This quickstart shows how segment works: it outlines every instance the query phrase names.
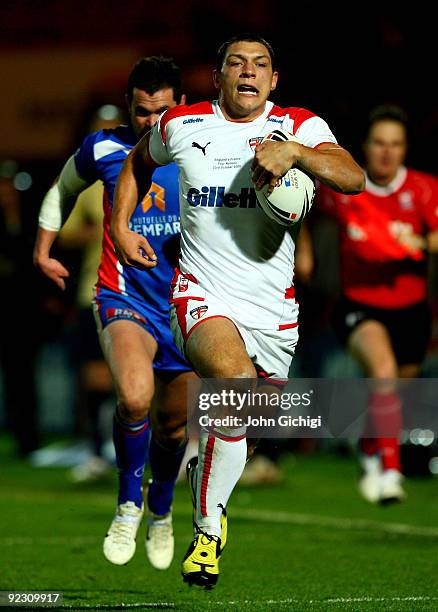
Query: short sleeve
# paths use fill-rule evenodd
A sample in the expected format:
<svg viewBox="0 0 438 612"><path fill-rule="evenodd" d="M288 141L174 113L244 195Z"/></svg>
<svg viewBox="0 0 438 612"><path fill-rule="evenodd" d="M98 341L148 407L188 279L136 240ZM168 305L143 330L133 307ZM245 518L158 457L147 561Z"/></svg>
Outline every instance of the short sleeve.
<svg viewBox="0 0 438 612"><path fill-rule="evenodd" d="M315 148L324 143L332 143L337 144L336 138L331 131L327 123L321 118L317 116L311 116L311 117L302 122L295 133L296 136L301 143L311 148Z"/></svg>
<svg viewBox="0 0 438 612"><path fill-rule="evenodd" d="M94 146L96 141L97 133L93 133L86 137L79 148L74 155L74 158L76 169L81 178L90 184L95 182L99 177L97 171L97 167L94 155Z"/></svg>
<svg viewBox="0 0 438 612"><path fill-rule="evenodd" d="M153 160L160 165L165 165L171 162L172 160L168 150L169 139L168 134L167 110L160 118L156 124L155 124L150 133L149 144L149 152Z"/></svg>

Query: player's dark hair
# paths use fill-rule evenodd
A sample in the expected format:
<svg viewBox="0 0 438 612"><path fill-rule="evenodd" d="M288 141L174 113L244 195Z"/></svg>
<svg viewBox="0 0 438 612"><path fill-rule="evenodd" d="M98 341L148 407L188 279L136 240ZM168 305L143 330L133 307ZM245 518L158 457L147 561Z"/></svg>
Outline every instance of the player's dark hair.
<svg viewBox="0 0 438 612"><path fill-rule="evenodd" d="M392 121L402 124L407 133L408 127L408 118L406 113L400 106L387 104L388 105L380 105L373 108L369 113L368 120L367 135L368 135L372 126L381 121Z"/></svg>
<svg viewBox="0 0 438 612"><path fill-rule="evenodd" d="M134 66L128 78L127 93L129 103L132 103L134 87L135 88L145 91L149 94L154 94L159 90L165 88L170 88L173 90L175 102L179 102L182 94L182 86L180 69L175 63L173 58L160 56L150 56L141 58Z"/></svg>
<svg viewBox="0 0 438 612"><path fill-rule="evenodd" d="M225 56L230 45L237 42L245 41L252 42L256 42L261 44L265 46L269 53L273 69L275 70L275 54L273 49L271 45L267 40L262 37L258 35L253 33L248 32L246 33L239 34L230 38L223 43L222 43L217 52L216 61L216 70L221 71L225 57Z"/></svg>

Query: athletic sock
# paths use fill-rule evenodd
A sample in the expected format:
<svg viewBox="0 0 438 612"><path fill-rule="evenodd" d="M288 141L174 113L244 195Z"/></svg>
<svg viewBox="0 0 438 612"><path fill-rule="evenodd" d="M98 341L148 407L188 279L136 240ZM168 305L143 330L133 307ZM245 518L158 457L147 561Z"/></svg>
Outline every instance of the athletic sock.
<svg viewBox="0 0 438 612"><path fill-rule="evenodd" d="M149 486L148 491L148 506L150 511L155 515L162 516L166 514L170 511L173 498L173 493L175 484L184 454L187 443L187 439L182 443L173 444L173 448L164 446L157 441L153 433L152 434L149 449L149 460L152 476L152 482Z"/></svg>
<svg viewBox="0 0 438 612"><path fill-rule="evenodd" d="M221 532L220 518L222 513L222 508L226 507L229 498L244 469L247 451L246 436L241 430L215 431L211 432L201 431L199 443L197 489L196 522L200 529L211 535L220 536Z"/></svg>
<svg viewBox="0 0 438 612"><path fill-rule="evenodd" d="M362 437L359 441L359 449L361 453L367 456L372 456L377 454L379 450L376 438Z"/></svg>
<svg viewBox="0 0 438 612"><path fill-rule="evenodd" d="M381 457L382 466L384 470L392 469L401 471L400 458L399 435L401 430L402 424L401 404L398 394L394 392L386 393L377 393L375 392L370 394L368 404L369 417L372 423L376 438L377 447Z"/></svg>
<svg viewBox="0 0 438 612"><path fill-rule="evenodd" d="M128 423L121 418L117 408L114 416L113 435L119 479L119 488L118 503L122 504L128 501L134 502L137 507L141 508L143 503L142 488L142 482L150 435L149 422L149 417L135 423Z"/></svg>

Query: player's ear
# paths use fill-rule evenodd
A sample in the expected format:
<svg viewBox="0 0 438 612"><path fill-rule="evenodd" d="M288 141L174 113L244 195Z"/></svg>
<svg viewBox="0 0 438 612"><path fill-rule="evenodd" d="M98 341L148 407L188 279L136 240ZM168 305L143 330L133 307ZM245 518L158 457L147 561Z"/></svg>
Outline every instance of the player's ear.
<svg viewBox="0 0 438 612"><path fill-rule="evenodd" d="M185 105L186 103L186 95L184 94L182 94L180 100L178 104L181 105Z"/></svg>
<svg viewBox="0 0 438 612"><path fill-rule="evenodd" d="M125 93L125 101L128 111L129 113L130 111L130 104L129 97L127 93Z"/></svg>
<svg viewBox="0 0 438 612"><path fill-rule="evenodd" d="M216 89L220 89L220 75L221 73L216 69L214 69L213 72L213 82Z"/></svg>
<svg viewBox="0 0 438 612"><path fill-rule="evenodd" d="M274 71L272 76L271 85L271 91L275 90L277 85L278 77L278 72L276 71Z"/></svg>

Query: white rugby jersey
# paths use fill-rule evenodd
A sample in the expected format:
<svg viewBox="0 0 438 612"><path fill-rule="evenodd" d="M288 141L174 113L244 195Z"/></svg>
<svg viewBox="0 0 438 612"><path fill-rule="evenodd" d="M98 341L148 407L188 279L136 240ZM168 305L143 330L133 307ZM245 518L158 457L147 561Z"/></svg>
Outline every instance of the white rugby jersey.
<svg viewBox="0 0 438 612"><path fill-rule="evenodd" d="M285 329L296 323L298 312L293 286L294 254L295 244L289 229L270 220L258 205L251 174L255 146L266 134L280 127L294 134L300 143L312 148L326 142L337 143L325 121L303 108L281 108L268 101L263 114L251 122L233 122L224 118L218 101L175 107L166 111L152 130L149 147L152 158L161 166L174 160L179 168L179 193L181 212L181 272L194 276L202 288L227 304L236 320L246 326L258 329Z"/></svg>

